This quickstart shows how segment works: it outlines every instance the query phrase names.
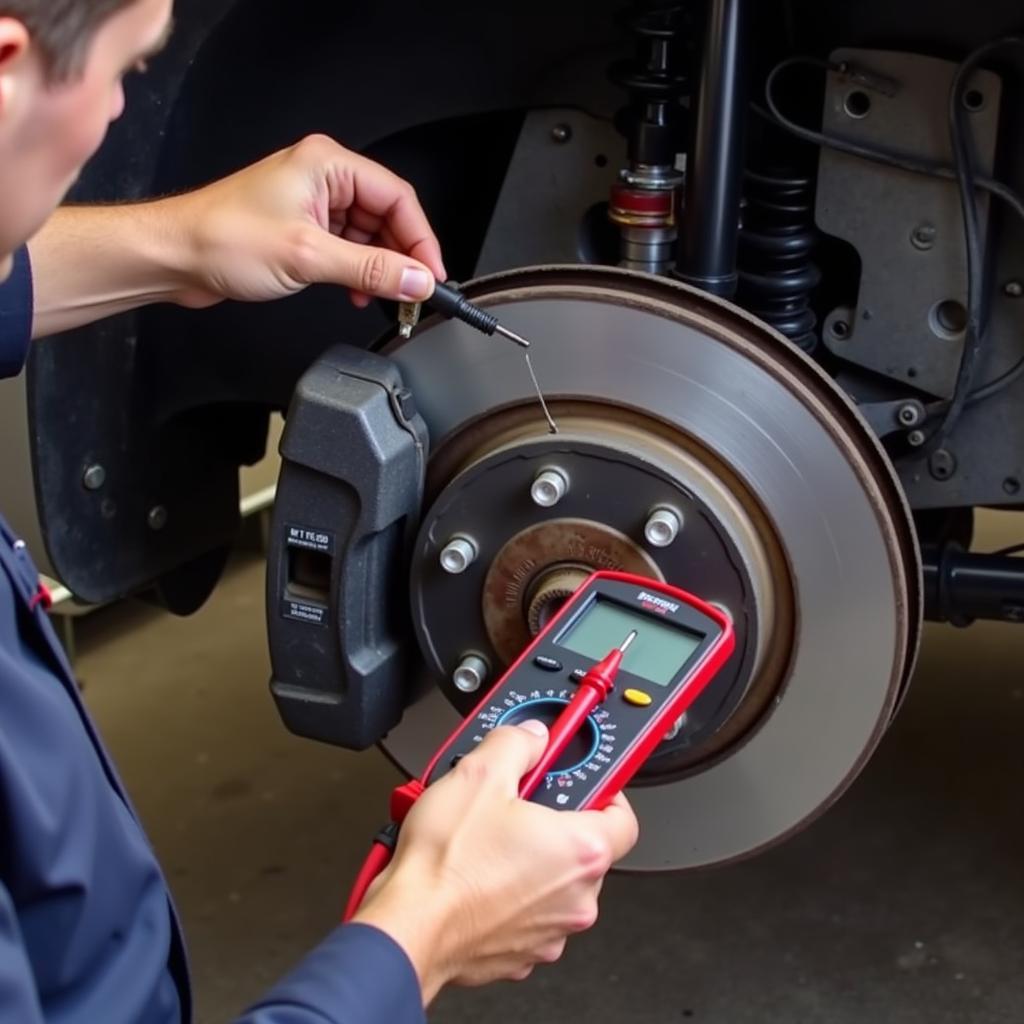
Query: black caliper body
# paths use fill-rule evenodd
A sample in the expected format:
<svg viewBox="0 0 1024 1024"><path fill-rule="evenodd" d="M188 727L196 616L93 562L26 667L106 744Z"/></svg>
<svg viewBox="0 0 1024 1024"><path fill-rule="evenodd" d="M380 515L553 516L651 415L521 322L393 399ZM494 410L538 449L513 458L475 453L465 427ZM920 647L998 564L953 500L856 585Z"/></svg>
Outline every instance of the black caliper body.
<svg viewBox="0 0 1024 1024"><path fill-rule="evenodd" d="M271 690L285 725L297 734L355 750L371 747L398 723L410 698L414 640L408 612L408 555L420 514L428 449L427 430L395 363L380 355L341 345L326 352L301 378L291 404L280 449L282 461L269 544L267 580L267 616L272 669Z"/></svg>

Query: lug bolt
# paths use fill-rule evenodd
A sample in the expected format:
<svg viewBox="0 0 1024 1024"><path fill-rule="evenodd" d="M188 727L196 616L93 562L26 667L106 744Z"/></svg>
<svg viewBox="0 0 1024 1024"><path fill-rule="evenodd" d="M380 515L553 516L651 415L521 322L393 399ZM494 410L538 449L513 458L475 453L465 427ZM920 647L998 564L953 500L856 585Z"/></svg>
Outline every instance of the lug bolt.
<svg viewBox="0 0 1024 1024"><path fill-rule="evenodd" d="M473 693L480 689L488 675L488 667L486 662L477 655L466 655L452 676L453 683L460 692L467 693Z"/></svg>
<svg viewBox="0 0 1024 1024"><path fill-rule="evenodd" d="M442 568L449 574L456 575L463 573L477 559L479 552L478 546L469 536L459 535L450 539L440 554L439 560Z"/></svg>
<svg viewBox="0 0 1024 1024"><path fill-rule="evenodd" d="M664 507L654 510L646 524L644 533L647 541L653 547L662 548L670 546L676 539L682 527L682 519L679 513L670 508Z"/></svg>
<svg viewBox="0 0 1024 1024"><path fill-rule="evenodd" d="M104 467L98 463L89 465L84 472L82 481L85 488L90 491L96 491L103 487L106 479L106 472Z"/></svg>
<svg viewBox="0 0 1024 1024"><path fill-rule="evenodd" d="M688 715L685 713L678 718L664 735L662 742L666 742L675 738L681 731L687 721Z"/></svg>
<svg viewBox="0 0 1024 1024"><path fill-rule="evenodd" d="M550 508L559 503L569 490L569 478L562 470L555 468L550 468L542 471L534 480L531 489L531 498L536 505L545 508Z"/></svg>
<svg viewBox="0 0 1024 1024"><path fill-rule="evenodd" d="M917 429L909 432L907 436L908 444L914 447L919 447L924 444L926 437L925 433L921 430Z"/></svg>

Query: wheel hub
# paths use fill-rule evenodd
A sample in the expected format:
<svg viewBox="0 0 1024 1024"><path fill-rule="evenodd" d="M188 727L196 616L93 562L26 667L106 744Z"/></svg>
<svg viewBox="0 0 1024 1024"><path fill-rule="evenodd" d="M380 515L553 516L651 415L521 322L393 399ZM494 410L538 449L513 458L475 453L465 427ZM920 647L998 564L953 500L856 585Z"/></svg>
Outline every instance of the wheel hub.
<svg viewBox="0 0 1024 1024"><path fill-rule="evenodd" d="M450 678L467 655L482 659L492 682L586 573L596 568L623 568L667 581L727 607L737 624L738 648L733 661L646 766L632 793L643 835L627 866L654 869L716 863L749 853L798 828L837 796L859 769L884 730L912 664L921 617L912 527L884 455L846 401L817 368L775 335L726 304L660 279L611 271L560 268L501 276L477 285L474 298L535 340L533 358L561 431L547 436L520 355L509 347L484 342L457 323L435 322L393 353L430 426L433 443L424 518L412 562L413 619L432 688L387 740L387 748L403 766L414 771L480 694L462 694ZM471 538L476 557L461 573L446 572L438 555L456 537ZM532 486L548 470L566 482L535 501ZM668 528L646 529L657 510L669 510Z"/></svg>

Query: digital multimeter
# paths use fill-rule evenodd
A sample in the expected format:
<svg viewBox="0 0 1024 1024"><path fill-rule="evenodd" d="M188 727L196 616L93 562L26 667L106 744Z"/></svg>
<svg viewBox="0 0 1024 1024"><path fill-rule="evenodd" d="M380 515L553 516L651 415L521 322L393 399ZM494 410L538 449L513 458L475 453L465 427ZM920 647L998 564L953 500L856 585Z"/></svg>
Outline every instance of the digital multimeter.
<svg viewBox="0 0 1024 1024"><path fill-rule="evenodd" d="M539 719L560 739L557 752L549 743L549 759L533 777L524 779L521 795L543 805L568 810L602 807L623 789L681 715L686 711L731 656L735 642L731 620L724 612L683 591L649 579L616 572L596 572L572 596L438 752L422 780L427 786L447 773L495 727Z"/></svg>
<svg viewBox="0 0 1024 1024"><path fill-rule="evenodd" d="M496 727L538 720L549 727L549 739L540 762L520 781L519 796L558 810L600 809L625 787L679 717L684 714L732 654L735 644L732 622L726 613L683 591L648 579L618 572L598 572L587 579L434 756L423 776L395 788L391 800L391 823L379 832L350 893L343 920L352 920L372 882L390 861L403 819L428 786L451 770Z"/></svg>

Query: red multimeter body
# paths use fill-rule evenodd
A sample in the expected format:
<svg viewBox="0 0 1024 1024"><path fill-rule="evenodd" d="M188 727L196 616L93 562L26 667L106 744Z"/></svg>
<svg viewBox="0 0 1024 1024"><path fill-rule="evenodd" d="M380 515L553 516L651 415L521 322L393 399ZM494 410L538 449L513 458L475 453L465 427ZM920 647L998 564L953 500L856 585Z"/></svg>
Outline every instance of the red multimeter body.
<svg viewBox="0 0 1024 1024"><path fill-rule="evenodd" d="M479 744L493 727L537 719L551 727L575 695L575 689L585 673L635 631L637 636L626 652L610 695L590 713L563 753L530 796L531 801L566 811L602 807L624 788L667 733L729 659L735 644L731 619L720 610L683 591L649 579L617 572L596 572L574 594L436 754L422 782L429 786Z"/></svg>

